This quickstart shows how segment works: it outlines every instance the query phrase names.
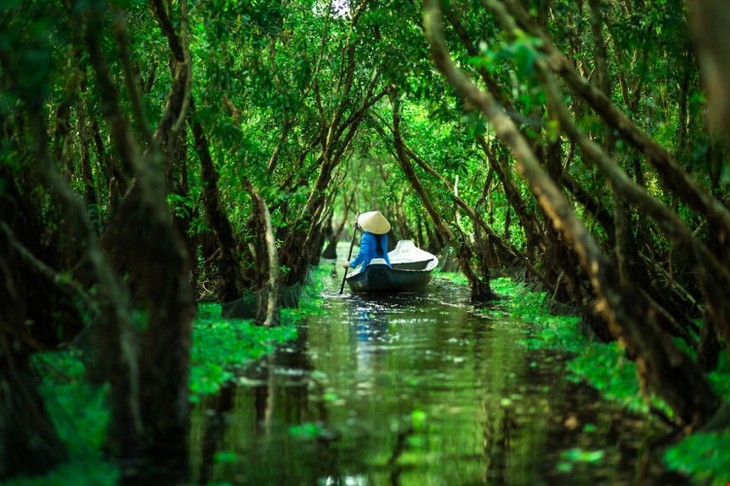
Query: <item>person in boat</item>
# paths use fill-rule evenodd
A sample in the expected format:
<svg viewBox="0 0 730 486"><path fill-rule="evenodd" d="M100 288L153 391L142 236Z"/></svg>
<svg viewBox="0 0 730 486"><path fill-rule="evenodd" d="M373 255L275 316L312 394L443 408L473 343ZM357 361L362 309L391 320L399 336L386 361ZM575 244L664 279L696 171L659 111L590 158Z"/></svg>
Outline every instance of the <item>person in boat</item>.
<svg viewBox="0 0 730 486"><path fill-rule="evenodd" d="M355 225L363 232L360 242L359 252L354 259L349 262L345 263L345 267L355 268L362 263L364 268L370 263L373 258L382 258L389 267L391 266L388 255L388 238L387 234L390 230L391 226L387 219L384 217L380 211L372 211L360 214Z"/></svg>

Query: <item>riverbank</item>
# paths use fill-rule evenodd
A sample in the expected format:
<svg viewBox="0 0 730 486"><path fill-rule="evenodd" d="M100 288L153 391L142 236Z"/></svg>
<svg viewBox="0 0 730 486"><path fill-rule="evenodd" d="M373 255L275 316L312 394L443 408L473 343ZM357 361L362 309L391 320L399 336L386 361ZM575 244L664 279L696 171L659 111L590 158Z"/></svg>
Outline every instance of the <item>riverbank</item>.
<svg viewBox="0 0 730 486"><path fill-rule="evenodd" d="M523 285L504 278L492 280L493 291L504 297L495 308L481 310L487 315L497 317L510 316L533 324L530 335L523 340L524 346L540 349L556 349L570 352L574 356L567 364L567 379L574 382L583 382L595 389L606 399L615 402L628 411L643 416L646 420L661 421L673 419L671 410L656 396L644 397L637 376L635 363L626 358L625 352L618 343L600 343L590 338L590 333L583 330L580 318L574 315L554 315L547 312L550 297L547 293L531 291ZM662 460L667 468L689 476L697 483L725 486L730 478L730 462L727 458L730 450L730 428L721 432L703 433L698 432L675 441L668 437L674 445L668 446ZM730 402L730 361L727 353L722 353L718 368L708 375L715 391Z"/></svg>
<svg viewBox="0 0 730 486"><path fill-rule="evenodd" d="M108 388L89 385L87 378L87 359L81 349L37 353L32 359L41 381L40 392L61 440L68 450L69 459L46 476L13 478L0 484L6 486L62 484L99 486L116 484L119 478L119 469L113 464L105 460L102 450L110 415L106 399ZM281 326L274 328L256 327L250 319L221 319L221 305L214 303L200 303L193 326L192 344L190 360L190 403L195 404L207 395L218 393L223 386L235 378L235 370L270 353L278 346L297 337L296 323L307 316L319 312L322 299L319 274L324 269L314 269L310 283L303 288L300 308L282 310Z"/></svg>

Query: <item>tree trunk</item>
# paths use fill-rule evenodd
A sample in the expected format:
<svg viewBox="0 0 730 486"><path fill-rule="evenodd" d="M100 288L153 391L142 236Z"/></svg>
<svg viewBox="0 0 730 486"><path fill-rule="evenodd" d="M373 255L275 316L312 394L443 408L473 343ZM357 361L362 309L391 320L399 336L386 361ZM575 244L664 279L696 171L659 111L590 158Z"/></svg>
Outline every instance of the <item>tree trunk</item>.
<svg viewBox="0 0 730 486"><path fill-rule="evenodd" d="M146 141L153 143L143 157L125 117L121 114L118 93L109 74L100 46L102 23L101 11L92 9L88 12L86 33L91 63L96 74L107 121L111 128L112 141L119 155L134 170L135 184L122 200L108 231L108 242L136 285L147 315L146 328L140 335L141 343L136 345L127 327L132 322L126 317L114 327L96 331L97 355L112 385L113 412L109 441L113 453L122 460L139 458L142 454L150 459L156 474L171 474L167 481L181 481L187 474L188 380L190 339L194 309L187 256L167 207L165 192L164 168L172 166L175 132L184 116L189 85L189 65L176 54L177 65L167 104L156 133ZM113 316L128 316L127 306L118 289L111 289L108 312ZM179 4L183 15L181 28L184 35L187 22L185 0ZM163 27L169 21L165 12L157 10ZM174 468L159 468L159 462L176 464ZM135 470L132 474L149 475L149 471ZM117 33L117 43L122 44L124 35ZM133 83L127 83L127 90L134 90ZM127 47L120 45L120 53ZM173 42L169 31L165 31Z"/></svg>
<svg viewBox="0 0 730 486"><path fill-rule="evenodd" d="M0 201L0 307L0 404L0 481L19 475L32 475L45 473L67 457L65 446L59 439L37 388L40 381L30 367L30 352L39 350L41 345L31 335L33 324L40 316L32 315L27 311L40 307L30 299L34 292L46 290L41 282L27 266L12 241L15 237L6 223L9 210L17 213L19 200L7 206L5 202L11 197L6 194L5 201Z"/></svg>
<svg viewBox="0 0 730 486"><path fill-rule="evenodd" d="M191 100L191 110L188 121L193 132L195 149L200 160L201 168L201 177L204 182L203 187L202 199L208 221L219 243L220 255L218 267L223 280L223 284L219 291L218 298L220 302L228 302L240 298L244 288L251 287L251 283L246 285L239 258L237 256L237 245L232 227L222 204L218 187L218 174L215 168L210 151L208 140L202 127L195 117L195 103Z"/></svg>
<svg viewBox="0 0 730 486"><path fill-rule="evenodd" d="M614 335L621 340L636 359L640 374L675 412L681 424L697 427L709 420L720 407L722 401L713 391L708 381L693 361L677 349L672 342L657 328L652 315L647 313L645 303L635 289L620 284L616 272L551 179L544 171L524 138L490 95L479 90L473 82L456 67L450 58L443 37L438 0L425 0L424 20L426 34L436 66L460 96L477 106L493 125L497 135L511 147L517 161L517 168L530 185L541 206L554 225L572 245L580 260L581 265L588 275L597 300L596 306ZM485 2L510 32L515 32L516 27L503 9L502 5L492 0Z"/></svg>
<svg viewBox="0 0 730 486"><path fill-rule="evenodd" d="M417 194L438 231L443 237L455 250L462 271L467 277L471 291L471 299L475 302L486 302L492 300L497 296L491 291L489 269L484 266L481 270L481 274L477 275L472 266L473 253L466 241L457 239L441 217L439 212L432 202L409 161L405 146L401 136L400 127L400 106L397 92L392 92L390 98L393 109L393 135L397 156L397 160L404 174Z"/></svg>
<svg viewBox="0 0 730 486"><path fill-rule="evenodd" d="M477 139L486 157L490 167L501 183L504 189L505 196L509 204L514 210L519 222L525 233L526 243L526 252L528 260L534 265L537 261L538 255L542 255L544 248L541 244L542 238L542 231L534 213L530 211L521 196L519 191L509 178L509 176L502 163L483 136L479 136Z"/></svg>
<svg viewBox="0 0 730 486"><path fill-rule="evenodd" d="M278 256L270 214L264 200L248 180L245 185L254 203L255 209L254 215L256 223L258 238L256 245L256 259L260 268L259 272L261 284L258 290L258 301L256 323L268 327L277 326L279 322L280 298L279 265Z"/></svg>

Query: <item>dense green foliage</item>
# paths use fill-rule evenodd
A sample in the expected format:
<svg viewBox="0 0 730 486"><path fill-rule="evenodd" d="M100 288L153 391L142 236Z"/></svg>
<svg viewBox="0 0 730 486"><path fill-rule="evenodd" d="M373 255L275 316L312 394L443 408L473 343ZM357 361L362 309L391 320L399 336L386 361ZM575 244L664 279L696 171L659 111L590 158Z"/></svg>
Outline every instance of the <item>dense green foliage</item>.
<svg viewBox="0 0 730 486"><path fill-rule="evenodd" d="M36 385L27 379L30 368L64 369L53 392L41 387L47 406L18 402L0 412L0 424L21 424L0 430L1 449L23 447L47 469L68 456L90 455L106 440L117 458L149 453L141 444L182 443L189 391L193 402L235 376L230 368L269 351L273 343L294 337L291 325L272 332L249 322L218 320L218 304L246 295L259 297L255 324L293 322L298 292L325 246L346 238L356 213L379 208L393 224L392 241L409 238L461 269L476 303L517 293L496 311L535 323L528 345L560 346L577 354L570 371L634 411L658 408L679 427L690 431L710 421L724 405L730 329L730 167L726 134L710 126L706 115L716 110L702 67L713 47L697 41L708 28L723 32L681 1L486 0L482 2L384 1L100 0L49 2L9 0L0 7L0 389L36 404ZM84 398L90 409L74 418L110 424L83 428L88 436L75 441L58 417L74 397ZM492 274L521 272L538 293L526 293ZM52 356L81 336L89 340L81 355ZM98 372L105 388L89 388L80 363ZM0 476L37 467L21 459L0 468ZM577 309L580 318L547 315L543 308ZM34 432L46 434L45 451L25 439ZM599 458L578 453L566 458L566 465ZM110 416L102 419L103 394L110 396ZM197 322L191 325L194 306L201 303ZM302 313L316 310L304 297ZM673 455L672 464L691 470ZM641 386L629 379L641 372ZM69 451L53 445L59 437Z"/></svg>
<svg viewBox="0 0 730 486"><path fill-rule="evenodd" d="M106 401L107 388L90 385L86 379L87 372L82 353L75 351L57 351L35 355L34 366L43 381L41 390L59 434L70 450L71 460L41 479L22 479L2 483L7 485L24 484L115 484L118 479L118 470L101 456L110 413ZM323 298L320 294L327 270L317 267L312 269L312 282L304 290L304 297L299 308L285 311L285 325L269 329L254 325L250 320L220 318L220 304L200 303L194 326L191 355L190 402L198 402L203 395L217 393L222 385L236 377L236 370L273 351L276 346L296 338L296 324L310 315L322 312Z"/></svg>
<svg viewBox="0 0 730 486"><path fill-rule="evenodd" d="M727 452L730 447L730 435L727 431L720 433L697 433L685 439L678 445L670 449L665 456L665 461L668 466L691 476L699 483L720 486L727 484L727 478L730 474L730 466L727 460Z"/></svg>
<svg viewBox="0 0 730 486"><path fill-rule="evenodd" d="M235 319L221 319L221 305L213 303L201 303L198 308L198 312L193 332L193 346L191 352L191 375L190 380L191 402L198 402L201 396L218 392L223 384L236 378L236 369L262 356L273 352L276 346L297 337L296 324L310 315L322 312L323 298L320 294L327 270L320 267L313 267L309 278L311 282L304 288L304 297L298 309L285 309L283 313L284 325L273 328L256 327L251 320Z"/></svg>

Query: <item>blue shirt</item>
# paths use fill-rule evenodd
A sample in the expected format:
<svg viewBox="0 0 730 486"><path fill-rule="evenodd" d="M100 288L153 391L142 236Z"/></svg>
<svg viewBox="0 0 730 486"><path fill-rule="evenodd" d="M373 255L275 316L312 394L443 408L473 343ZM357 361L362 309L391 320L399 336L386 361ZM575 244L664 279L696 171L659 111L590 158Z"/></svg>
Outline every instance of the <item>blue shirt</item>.
<svg viewBox="0 0 730 486"><path fill-rule="evenodd" d="M388 239L387 234L379 235L377 236L372 233L365 231L361 237L359 251L356 257L351 262L349 267L354 268L363 262L363 268L370 264L371 260L374 258L383 258L388 266L390 267L390 263L387 250L388 246ZM382 254L378 256L378 237L380 240L380 246L382 249Z"/></svg>

